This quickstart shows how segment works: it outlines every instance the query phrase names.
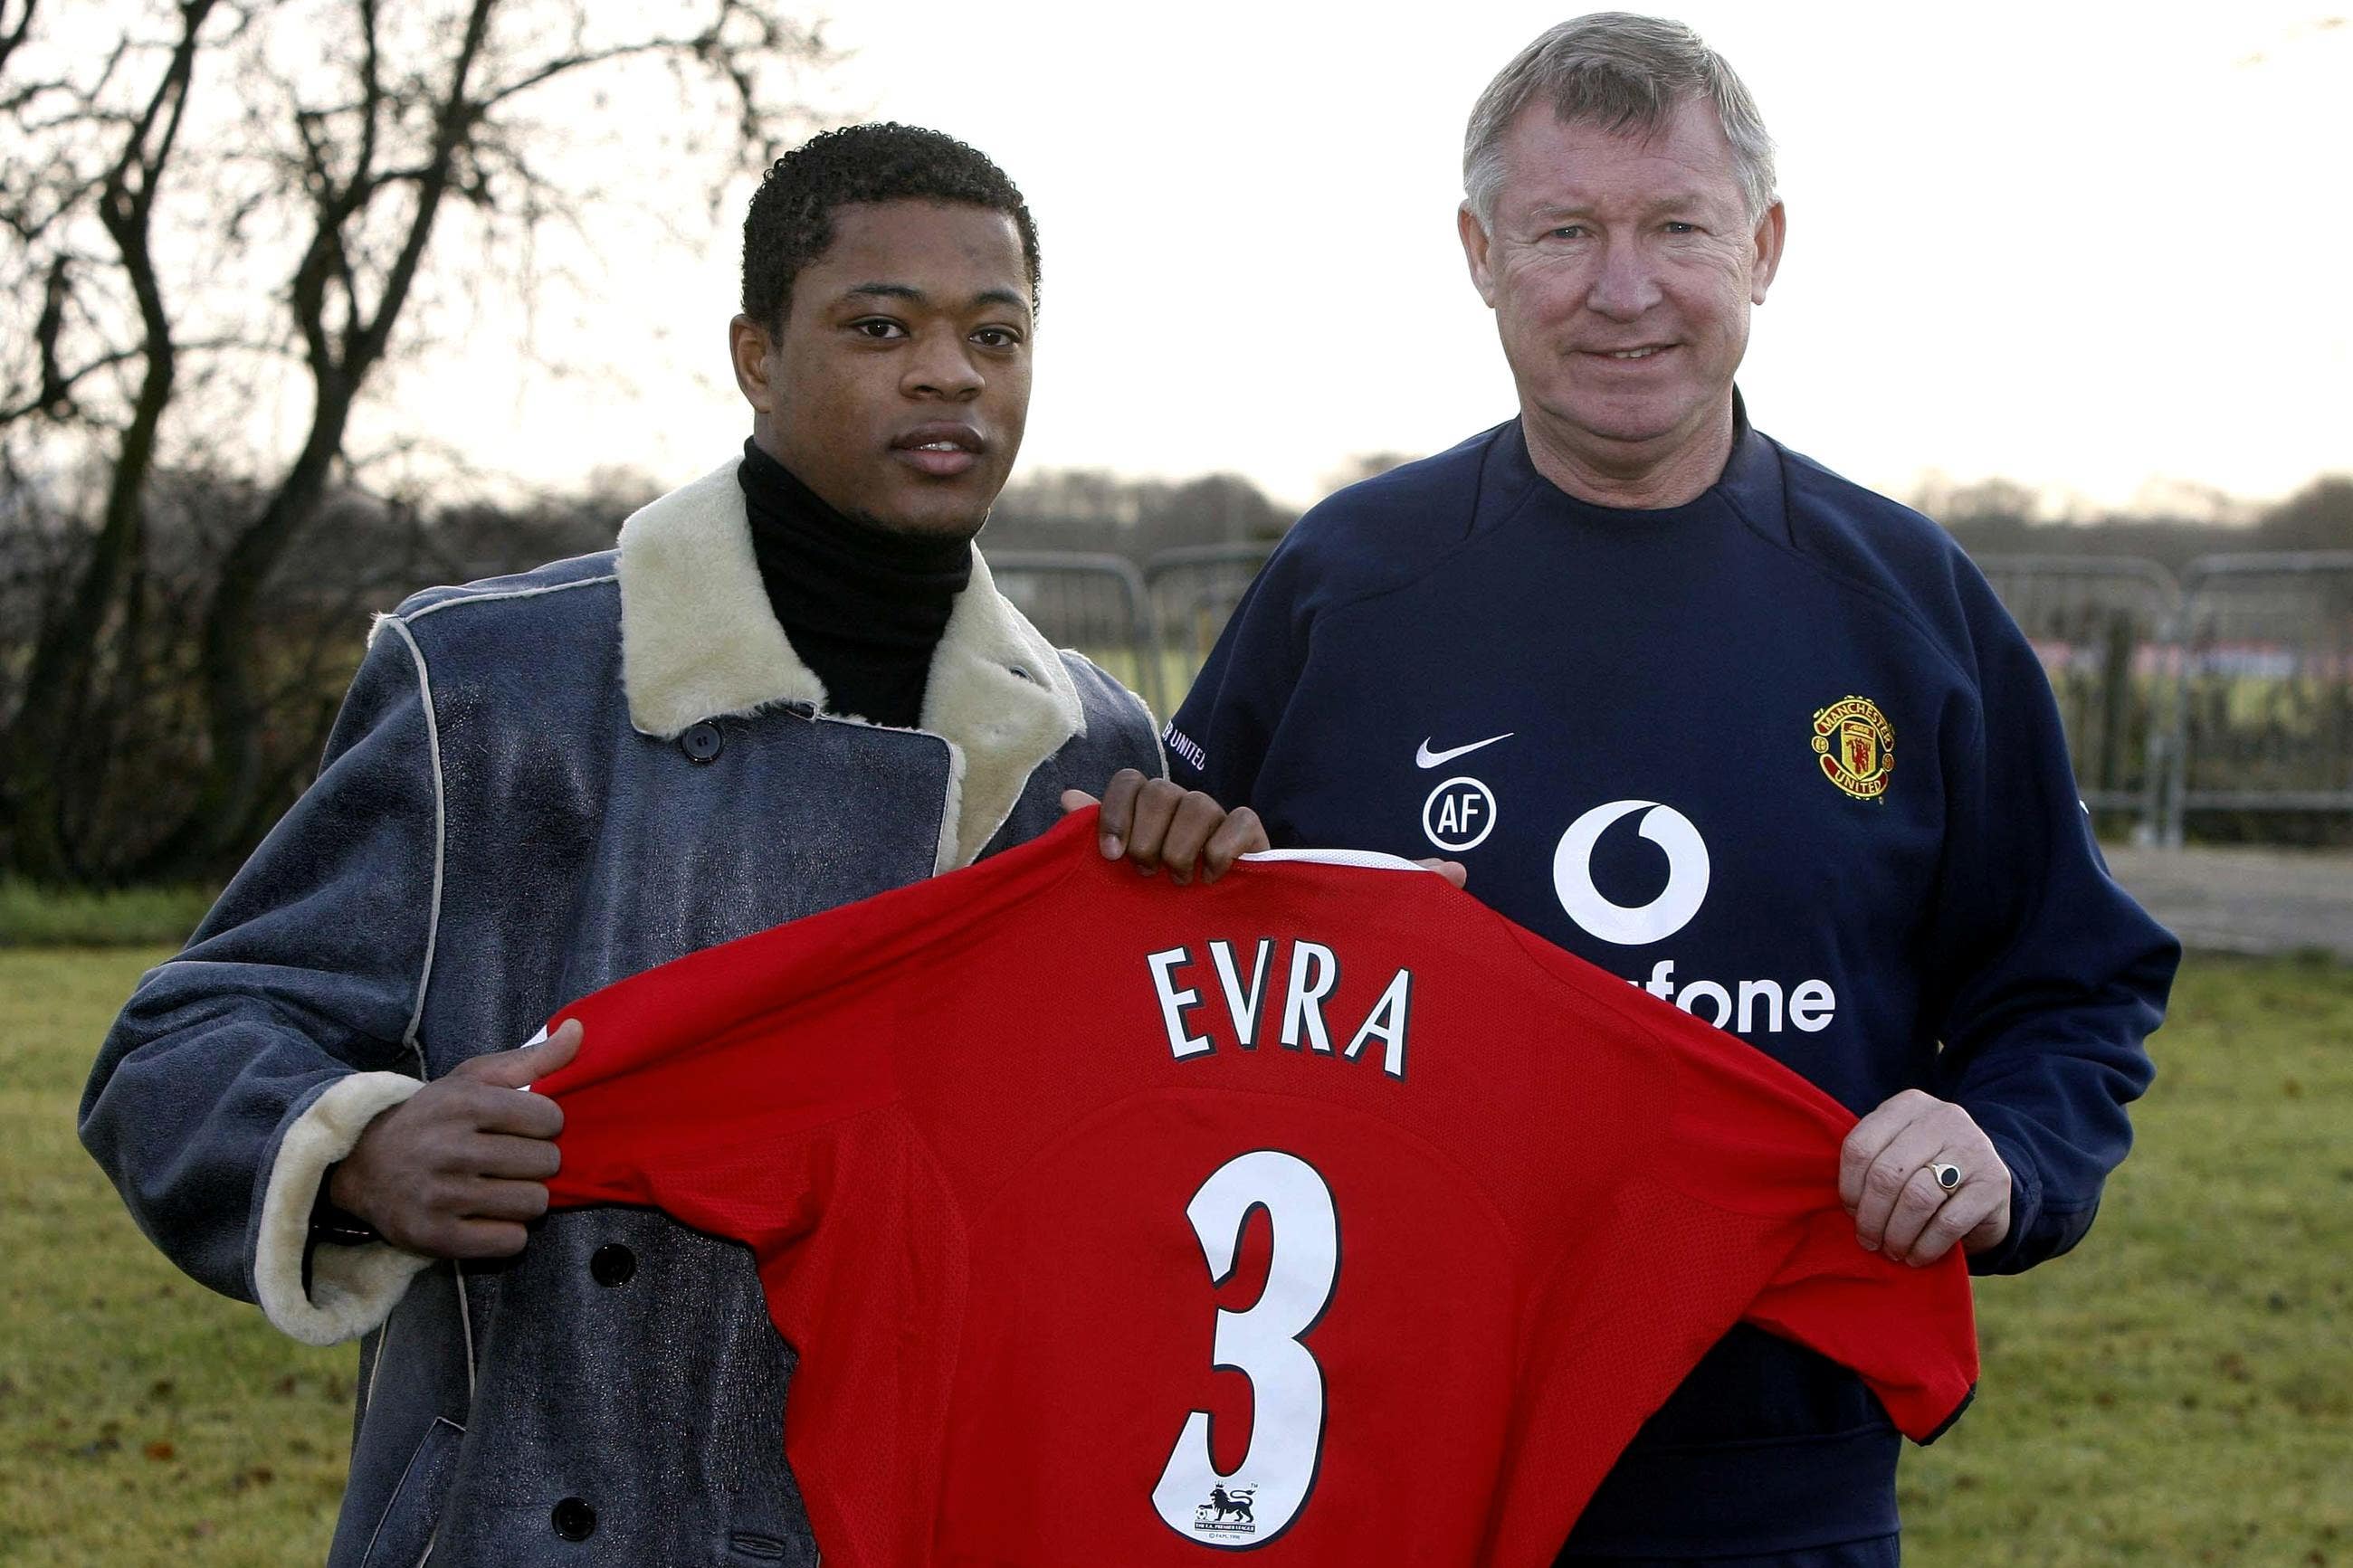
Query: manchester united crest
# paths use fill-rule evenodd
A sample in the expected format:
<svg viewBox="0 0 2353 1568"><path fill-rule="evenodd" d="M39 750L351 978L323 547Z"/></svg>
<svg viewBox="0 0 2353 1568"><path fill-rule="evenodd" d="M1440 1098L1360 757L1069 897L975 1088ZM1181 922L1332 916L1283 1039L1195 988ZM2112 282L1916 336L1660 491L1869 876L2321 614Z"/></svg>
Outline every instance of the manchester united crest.
<svg viewBox="0 0 2353 1568"><path fill-rule="evenodd" d="M1813 713L1811 746L1823 773L1841 790L1857 799L1882 800L1888 786L1894 762L1893 729L1876 704L1866 698L1851 695Z"/></svg>

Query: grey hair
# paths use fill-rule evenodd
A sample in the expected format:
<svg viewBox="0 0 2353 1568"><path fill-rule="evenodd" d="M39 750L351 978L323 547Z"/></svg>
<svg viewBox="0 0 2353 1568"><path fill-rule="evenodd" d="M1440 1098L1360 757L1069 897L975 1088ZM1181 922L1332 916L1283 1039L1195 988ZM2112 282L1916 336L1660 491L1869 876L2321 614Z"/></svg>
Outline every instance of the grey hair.
<svg viewBox="0 0 2353 1568"><path fill-rule="evenodd" d="M1599 12L1556 25L1533 41L1493 79L1472 110L1464 138L1464 176L1467 203L1482 226L1491 226L1504 175L1504 136L1530 103L1545 99L1562 122L1594 124L1609 132L1654 132L1685 101L1698 97L1713 105L1726 137L1751 223L1757 221L1777 198L1773 144L1752 97L1728 63L1684 23L1620 12Z"/></svg>

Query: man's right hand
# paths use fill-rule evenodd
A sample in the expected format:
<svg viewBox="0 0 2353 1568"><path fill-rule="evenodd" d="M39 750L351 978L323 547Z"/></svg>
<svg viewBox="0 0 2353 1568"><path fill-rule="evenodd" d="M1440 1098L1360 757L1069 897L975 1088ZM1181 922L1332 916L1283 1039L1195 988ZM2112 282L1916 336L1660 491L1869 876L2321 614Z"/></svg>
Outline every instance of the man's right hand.
<svg viewBox="0 0 2353 1568"><path fill-rule="evenodd" d="M436 1258L473 1258L512 1256L523 1249L527 1223L545 1213L549 1200L544 1182L560 1169L559 1154L552 1141L563 1128L563 1112L552 1100L522 1089L571 1061L580 1045L583 1026L569 1019L552 1037L523 1047L473 1057L370 1122L349 1154L333 1168L329 1183L329 1201L366 1221L394 1247Z"/></svg>

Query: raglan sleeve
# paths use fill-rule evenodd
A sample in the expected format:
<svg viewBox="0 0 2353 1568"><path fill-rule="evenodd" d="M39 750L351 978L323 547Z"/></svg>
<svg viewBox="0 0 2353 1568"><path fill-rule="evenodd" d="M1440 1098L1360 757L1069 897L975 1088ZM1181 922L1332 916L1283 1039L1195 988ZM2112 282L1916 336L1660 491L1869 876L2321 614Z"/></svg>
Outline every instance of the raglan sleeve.
<svg viewBox="0 0 2353 1568"><path fill-rule="evenodd" d="M757 962L757 949L740 956L723 948L705 951L635 975L568 1005L549 1020L549 1032L574 1018L583 1025L583 1044L573 1061L532 1087L555 1101L565 1119L555 1142L561 1167L548 1184L553 1208L613 1204L658 1208L691 1226L747 1243L765 1258L789 1244L821 1216L834 1133L892 1098L884 1051L853 1049L855 1034L833 1010L794 1004L746 1010L727 1005L742 977L728 973Z"/></svg>
<svg viewBox="0 0 2353 1568"><path fill-rule="evenodd" d="M1308 613L1302 595L1309 574L1303 531L1294 528L1245 591L1163 736L1172 782L1203 791L1228 807L1252 805L1263 762L1293 697L1304 661Z"/></svg>
<svg viewBox="0 0 2353 1568"><path fill-rule="evenodd" d="M1656 1168L1662 1178L1731 1221L1716 1234L1737 1236L1751 1252L1759 1280L1740 1318L1847 1365L1878 1395L1898 1429L1920 1443L1931 1442L1962 1414L1974 1392L1978 1365L1970 1281L1957 1247L1932 1266L1915 1268L1862 1249L1836 1191L1837 1150L1856 1119L1823 1092L1739 1039L1677 1013L1658 1022L1675 1066L1674 1107Z"/></svg>
<svg viewBox="0 0 2353 1568"><path fill-rule="evenodd" d="M1943 1047L1930 1091L1961 1105L1988 1134L2012 1175L2011 1226L2003 1242L1969 1258L1976 1273L2014 1273L2067 1250L2089 1229L2106 1178L2131 1145L2127 1105L2147 1089L2154 1069L2143 1041L2159 1024L2179 954L2179 943L2110 877L2079 796L2059 715L2040 658L1974 573L1964 585L1975 595L1978 704L1947 719L1947 843L1931 952L1941 955L1931 998Z"/></svg>
<svg viewBox="0 0 2353 1568"><path fill-rule="evenodd" d="M1799 1244L1743 1313L1744 1320L1781 1337L1795 1341L1853 1370L1881 1400L1898 1429L1922 1445L1932 1442L1958 1419L1975 1394L1978 1363L1968 1274L1957 1250L1925 1268L1894 1264L1859 1247L1851 1218L1834 1203L1810 1210Z"/></svg>

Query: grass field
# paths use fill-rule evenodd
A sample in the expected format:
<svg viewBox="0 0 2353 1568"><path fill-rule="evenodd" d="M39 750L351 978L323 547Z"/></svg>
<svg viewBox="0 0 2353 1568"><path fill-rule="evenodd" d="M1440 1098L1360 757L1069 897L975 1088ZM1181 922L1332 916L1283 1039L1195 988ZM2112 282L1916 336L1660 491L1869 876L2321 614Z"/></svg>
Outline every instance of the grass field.
<svg viewBox="0 0 2353 1568"><path fill-rule="evenodd" d="M2114 1182L2102 1220L2082 1252L2021 1279L1983 1281L1978 1295L1985 1366L1978 1404L1936 1448L1908 1454L1903 1487L1912 1565L2353 1564L2353 971L2288 961L2199 961L2183 975L2171 1025L2156 1039L2161 1078L2140 1116L2141 1149ZM217 1298L178 1275L139 1235L72 1137L73 1111L90 1052L138 972L160 952L0 951L0 1564L127 1568L318 1563L329 1541L347 1442L353 1350L309 1351L274 1334L253 1310Z"/></svg>
<svg viewBox="0 0 2353 1568"><path fill-rule="evenodd" d="M175 946L184 942L214 901L217 889L200 886L153 887L116 890L61 889L37 887L12 878L0 878L0 947L118 947L152 944Z"/></svg>

